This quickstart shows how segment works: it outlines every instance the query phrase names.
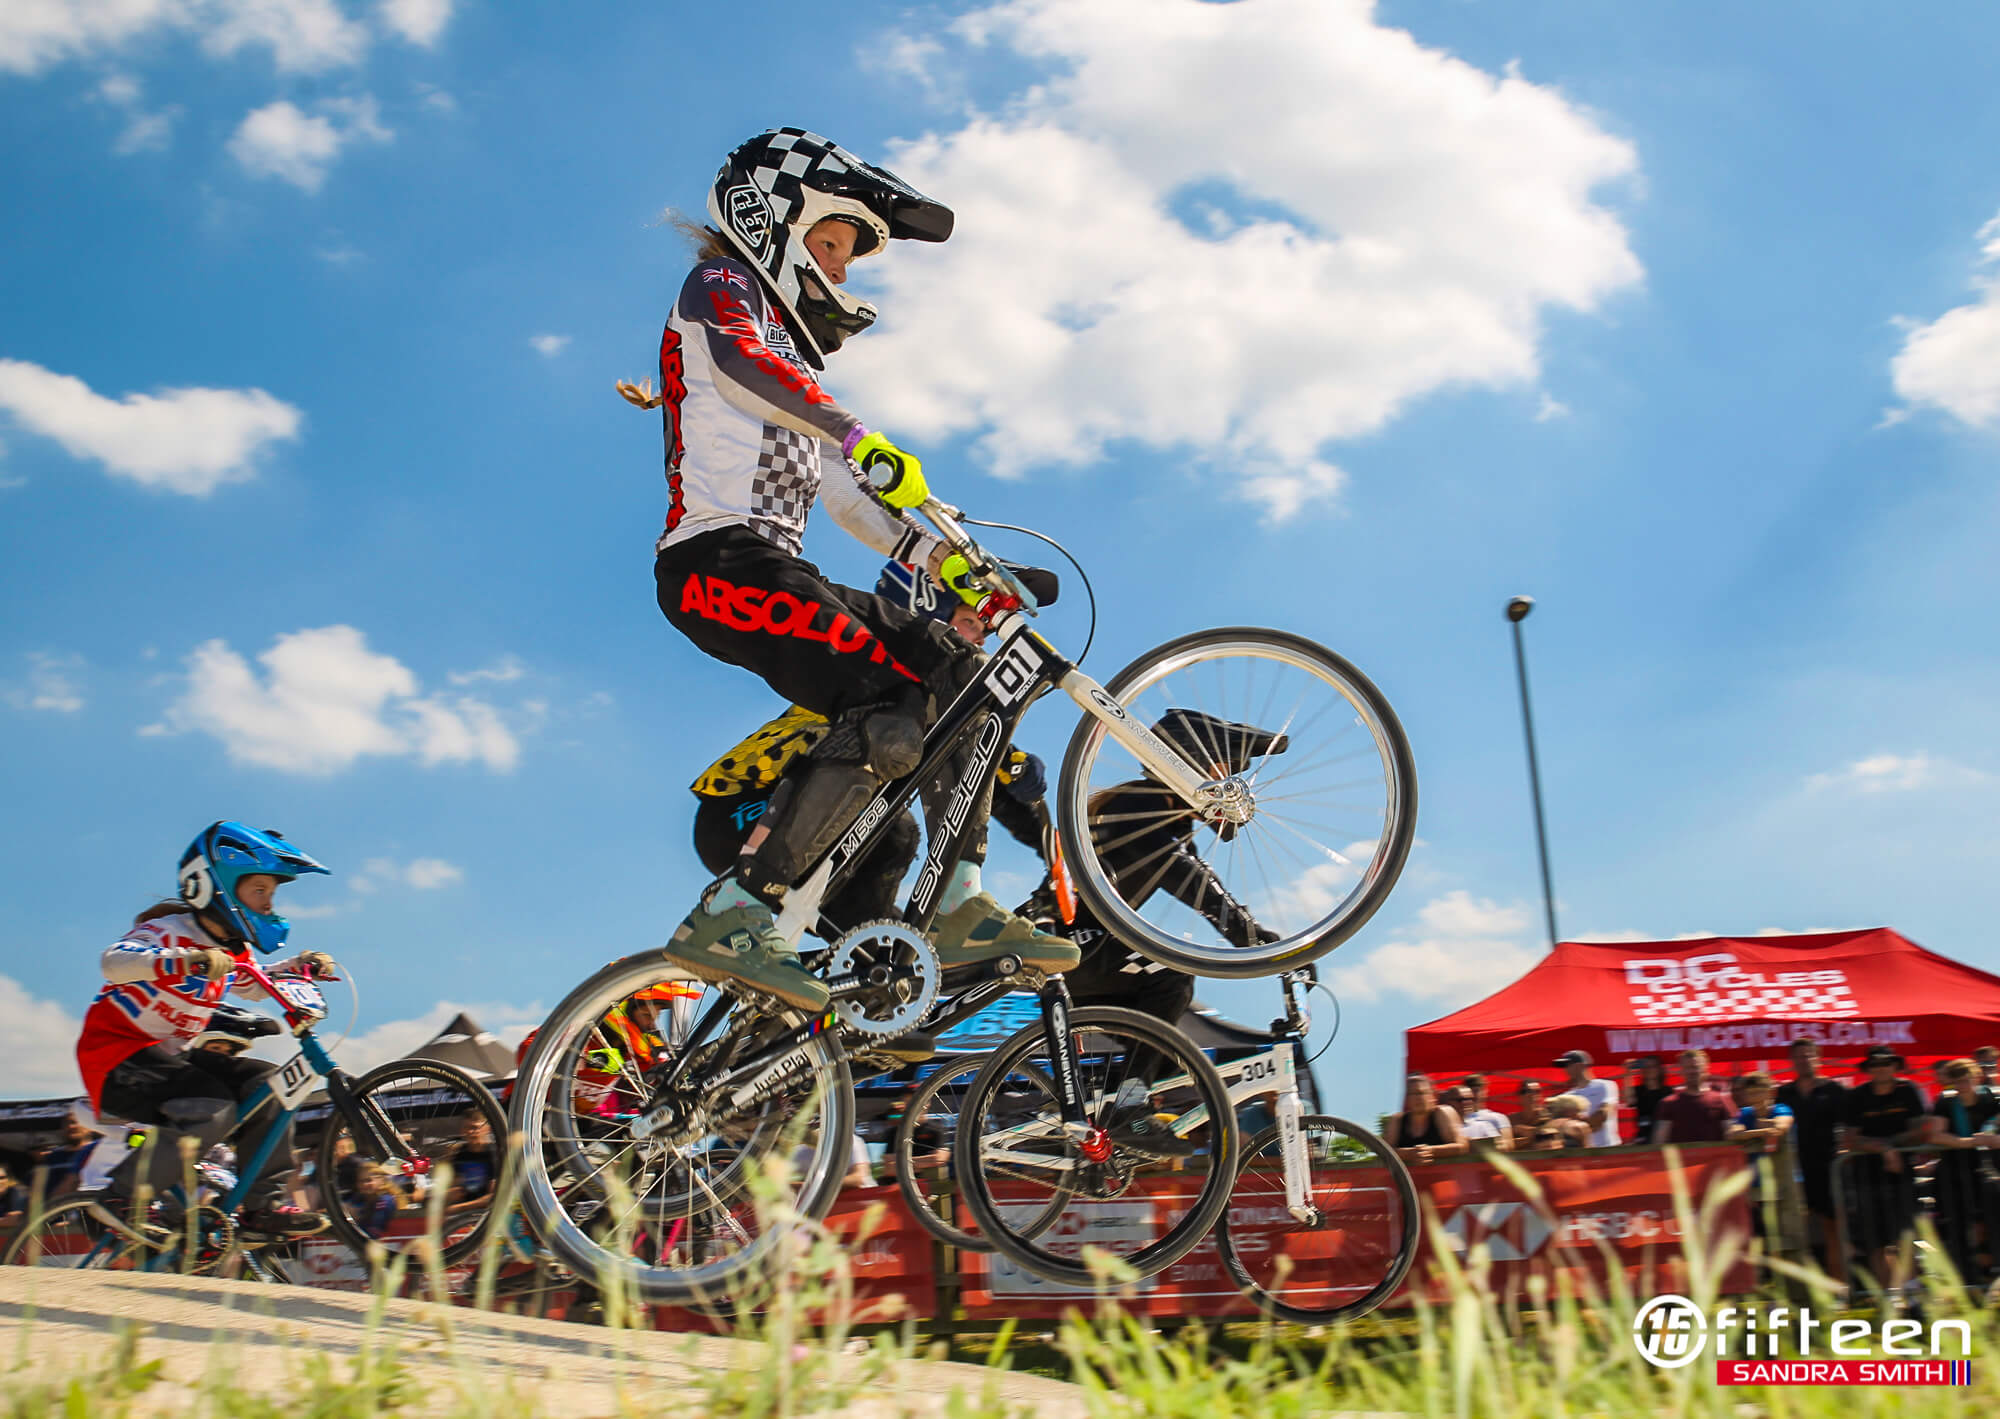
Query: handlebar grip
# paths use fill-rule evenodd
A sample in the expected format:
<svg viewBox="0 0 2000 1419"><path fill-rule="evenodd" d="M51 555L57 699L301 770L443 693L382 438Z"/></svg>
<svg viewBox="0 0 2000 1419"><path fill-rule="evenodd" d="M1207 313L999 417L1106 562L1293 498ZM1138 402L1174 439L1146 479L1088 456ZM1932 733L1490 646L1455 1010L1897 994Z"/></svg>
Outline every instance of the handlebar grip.
<svg viewBox="0 0 2000 1419"><path fill-rule="evenodd" d="M879 450L870 454L860 466L875 493L884 493L891 490L900 479L901 469L897 461L887 453Z"/></svg>

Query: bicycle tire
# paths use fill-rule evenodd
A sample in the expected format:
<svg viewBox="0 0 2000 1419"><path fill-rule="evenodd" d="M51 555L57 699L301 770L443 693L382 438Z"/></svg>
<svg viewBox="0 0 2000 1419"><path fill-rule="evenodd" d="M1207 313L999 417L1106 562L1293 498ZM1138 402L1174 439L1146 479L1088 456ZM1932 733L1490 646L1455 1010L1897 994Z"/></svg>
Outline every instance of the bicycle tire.
<svg viewBox="0 0 2000 1419"><path fill-rule="evenodd" d="M1157 646L1123 668L1104 687L1136 720L1158 711L1141 701L1156 689L1165 702L1218 715L1256 713L1227 694L1227 670L1217 671L1223 688L1207 692L1220 703L1190 705L1166 691L1176 674L1196 680L1195 667L1225 662L1274 662L1302 672L1350 707L1381 769L1382 803L1379 824L1371 805L1355 811L1358 832L1376 832L1365 868L1285 822L1288 812L1267 792L1265 806L1274 858L1281 851L1292 862L1280 863L1279 886L1274 888L1260 858L1271 922L1296 913L1290 902L1313 899L1298 889L1304 872L1326 870L1329 859L1353 871L1356 881L1329 914L1308 920L1269 943L1205 945L1151 920L1119 895L1092 833L1090 799L1108 785L1093 781L1100 753L1109 740L1103 723L1086 715L1071 737L1058 780L1058 823L1074 891L1110 933L1153 961L1190 974L1222 979L1252 979L1296 969L1325 955L1346 941L1380 909L1399 877L1415 837L1418 785L1413 757L1400 721L1378 688L1345 658L1302 636L1267 628L1233 627L1197 632ZM1258 823L1256 817L1219 840L1233 843L1239 835L1260 851L1248 831ZM1258 903L1235 882L1224 883L1256 916ZM1319 758L1313 772L1367 752L1366 746L1352 755ZM1281 779L1294 769L1266 765L1255 770ZM1314 849L1302 856L1280 827ZM1331 698L1308 719L1313 722L1334 706Z"/></svg>
<svg viewBox="0 0 2000 1419"><path fill-rule="evenodd" d="M648 1304L714 1305L733 1296L760 1274L787 1226L769 1227L741 1251L729 1257L682 1266L646 1262L600 1239L604 1223L570 1214L568 1206L591 1206L591 1195L570 1166L580 1155L580 1139L554 1136L549 1117L572 1118L570 1080L564 1064L614 1005L679 970L656 949L611 962L573 990L542 1026L520 1068L509 1108L510 1128L519 1141L522 1175L521 1206L538 1241L574 1272L607 1288L622 1283ZM831 1209L849 1165L854 1129L854 1088L834 1031L819 1031L796 1047L806 1056L807 1102L817 1100L810 1143L781 1143L790 1123L758 1124L750 1138L764 1137L807 1153L802 1167L794 1155L796 1178L791 1209L809 1221L821 1221ZM738 1144L732 1166L742 1177L732 1200L747 1196L756 1155ZM754 1019L792 1028L808 1022L803 1013L782 1009L755 1012ZM566 1175L564 1192L559 1196L551 1162ZM681 1155L691 1179L698 1165L690 1151ZM637 1156L646 1143L634 1140L624 1152ZM717 1157L729 1150L716 1147L706 1156ZM731 1214L731 1225L741 1231L740 1219ZM665 1185L670 1173L662 1173L655 1183ZM552 1086L560 1101L550 1104Z"/></svg>
<svg viewBox="0 0 2000 1419"><path fill-rule="evenodd" d="M379 1091L387 1099L389 1085L424 1078L465 1098L463 1106L453 1103L452 1118L475 1110L486 1120L499 1157L499 1141L506 1138L506 1117L490 1090L463 1070L448 1064L419 1058L392 1061L367 1072L350 1086L353 1108L379 1108L394 1127L393 1114L375 1099ZM371 1247L396 1245L370 1236L356 1221L339 1191L337 1141L344 1136L355 1140L355 1156L367 1162L388 1162L370 1155L376 1151L367 1130L354 1131L354 1122L337 1105L330 1113L317 1148L317 1175L322 1181L322 1204L331 1232L366 1263ZM494 1222L490 1192L488 1205L466 1224L467 1213L452 1214L457 1224L451 1226L440 1252L443 1263L453 1264L475 1254ZM493 1191L498 1191L498 1177L492 1180Z"/></svg>
<svg viewBox="0 0 2000 1419"><path fill-rule="evenodd" d="M924 1171L916 1164L916 1130L922 1125L938 1098L953 1081L978 1072L986 1056L977 1055L950 1062L932 1074L911 1098L894 1136L893 1149L897 1187L916 1222L938 1242L961 1250L985 1253L993 1251L992 1244L979 1234L964 1229L943 1219L925 1185ZM1021 1228L1026 1236L1040 1236L1056 1221L1067 1202L1052 1202L1044 1217Z"/></svg>
<svg viewBox="0 0 2000 1419"><path fill-rule="evenodd" d="M1302 1324L1325 1324L1358 1318L1375 1310L1402 1284L1420 1252L1422 1234L1421 1214L1413 1178L1403 1160L1377 1134L1347 1120L1325 1115L1308 1115L1300 1120L1301 1134L1307 1137L1308 1166L1312 1160L1311 1135L1334 1136L1362 1145L1372 1156L1368 1159L1341 1160L1341 1172L1355 1164L1380 1166L1386 1171L1397 1214L1391 1221L1395 1253L1379 1276L1355 1295L1353 1286L1333 1285L1334 1257L1319 1268L1299 1265L1303 1258L1285 1256L1283 1265L1253 1266L1249 1227L1240 1238L1236 1231L1254 1212L1273 1213L1268 1183L1260 1199L1243 1191L1244 1178L1259 1171L1259 1160L1269 1154L1282 1166L1277 1125L1262 1130L1243 1147L1228 1207L1216 1234L1217 1249L1231 1277L1267 1316ZM1318 1225L1309 1227L1289 1217L1279 1225L1281 1235L1299 1236L1317 1233L1339 1237L1343 1245L1352 1238L1340 1212L1323 1205ZM1308 1195L1319 1204L1334 1202L1331 1189L1314 1188L1309 1178ZM1283 1183L1277 1183L1275 1210L1283 1211ZM1305 1304L1311 1296L1325 1297L1320 1304Z"/></svg>
<svg viewBox="0 0 2000 1419"><path fill-rule="evenodd" d="M1089 1035L1122 1036L1156 1052L1169 1070L1152 1081L1173 1083L1177 1094L1190 1089L1196 1104L1178 1112L1182 1120L1200 1110L1209 1159L1202 1183L1182 1214L1152 1241L1119 1256L1142 1277L1158 1274L1206 1238L1227 1204L1236 1171L1237 1124L1227 1089L1210 1060L1183 1032L1147 1015L1117 1007L1081 1007L1069 1012L1069 1023L1087 1118L1096 1121L1115 1106L1120 1088L1111 1088L1110 1053L1094 1047ZM994 1181L1024 1178L1025 1170L1001 1161L985 1145L999 1095L1027 1059L1048 1051L1044 1023L1037 1021L1013 1034L991 1054L967 1094L954 1143L954 1161L962 1196L982 1236L1019 1267L1048 1280L1085 1288L1097 1278L1081 1255L1071 1258L1039 1243L1047 1229L1033 1233L1013 1223L1000 1209L1022 1204L994 1196ZM1116 1180L1109 1163L1080 1162L1068 1152L1044 1154L1064 1206L1116 1199L1130 1183L1129 1175L1116 1192L1107 1190ZM1037 1140L1049 1147L1083 1146L1065 1136L1054 1099L1035 1112ZM1090 1081L1088 1060L1099 1054L1108 1059L1103 1078ZM994 1131L995 1140L1023 1131L1017 1123ZM1130 1151L1115 1146L1110 1158L1132 1162ZM1131 1051L1118 1056L1129 1071ZM1034 1076L1051 1077L1034 1065Z"/></svg>
<svg viewBox="0 0 2000 1419"><path fill-rule="evenodd" d="M109 1246L99 1245L108 1229L94 1214L95 1197L75 1197L50 1206L16 1235L0 1256L0 1267L29 1266L56 1269L155 1270L154 1261L166 1256L179 1235L162 1232L157 1240L135 1233L122 1217L118 1227L122 1240ZM79 1258L73 1265L62 1258Z"/></svg>

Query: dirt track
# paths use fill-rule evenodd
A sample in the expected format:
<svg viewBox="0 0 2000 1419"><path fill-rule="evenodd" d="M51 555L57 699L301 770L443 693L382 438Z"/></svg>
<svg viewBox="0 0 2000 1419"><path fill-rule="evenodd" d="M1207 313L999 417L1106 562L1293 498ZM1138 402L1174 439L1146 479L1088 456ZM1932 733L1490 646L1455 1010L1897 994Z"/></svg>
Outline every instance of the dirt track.
<svg viewBox="0 0 2000 1419"><path fill-rule="evenodd" d="M702 1375L772 1364L765 1346L743 1341L658 1333L616 1333L572 1324L479 1313L421 1302L391 1301L371 1334L368 1298L347 1293L190 1278L0 1268L0 1365L10 1369L0 1393L41 1380L62 1380L102 1368L122 1327L141 1326L138 1361L161 1360L163 1379L134 1406L139 1414L180 1415L190 1411L190 1390L212 1374L259 1393L291 1392L311 1353L326 1356L341 1377L363 1349L393 1346L424 1397L397 1414L435 1415L467 1399L466 1411L586 1419L596 1416L700 1413ZM1002 1405L1046 1419L1079 1419L1085 1412L1080 1392L1067 1384L1033 1376L999 1375L963 1364L910 1362L847 1409L854 1416L942 1415L954 1390L976 1401L991 1381Z"/></svg>

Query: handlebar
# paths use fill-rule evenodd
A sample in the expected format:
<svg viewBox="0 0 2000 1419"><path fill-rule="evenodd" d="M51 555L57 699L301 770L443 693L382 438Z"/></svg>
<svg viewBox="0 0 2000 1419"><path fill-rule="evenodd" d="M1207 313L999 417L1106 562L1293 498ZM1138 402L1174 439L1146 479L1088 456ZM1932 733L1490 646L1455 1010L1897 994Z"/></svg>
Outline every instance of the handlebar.
<svg viewBox="0 0 2000 1419"><path fill-rule="evenodd" d="M1039 603L1025 585L996 558L987 553L965 530L958 519L964 516L961 510L932 496L916 508L935 526L950 549L965 558L977 582L990 592L1013 598L1029 616L1039 615Z"/></svg>
<svg viewBox="0 0 2000 1419"><path fill-rule="evenodd" d="M278 1004L285 1018L286 1024L295 1031L313 1024L317 1018L294 1006L272 978L259 966L248 960L235 962L235 970L248 976L250 980L264 990L268 996Z"/></svg>

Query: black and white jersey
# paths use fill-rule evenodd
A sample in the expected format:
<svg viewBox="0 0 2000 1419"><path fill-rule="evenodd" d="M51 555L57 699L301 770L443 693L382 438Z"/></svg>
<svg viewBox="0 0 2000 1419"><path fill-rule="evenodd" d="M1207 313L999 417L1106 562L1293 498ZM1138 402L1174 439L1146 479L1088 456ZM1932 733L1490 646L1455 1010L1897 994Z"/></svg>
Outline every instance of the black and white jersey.
<svg viewBox="0 0 2000 1419"><path fill-rule="evenodd" d="M915 562L928 554L930 538L877 500L840 451L861 423L822 388L799 353L780 309L770 302L753 267L732 257L704 259L688 275L663 333L659 360L671 505L656 551L720 527L742 524L790 554L800 554L808 514L821 496L838 523L864 544L886 557ZM830 448L834 476L822 480L822 460Z"/></svg>

